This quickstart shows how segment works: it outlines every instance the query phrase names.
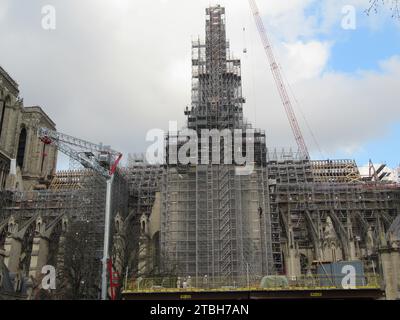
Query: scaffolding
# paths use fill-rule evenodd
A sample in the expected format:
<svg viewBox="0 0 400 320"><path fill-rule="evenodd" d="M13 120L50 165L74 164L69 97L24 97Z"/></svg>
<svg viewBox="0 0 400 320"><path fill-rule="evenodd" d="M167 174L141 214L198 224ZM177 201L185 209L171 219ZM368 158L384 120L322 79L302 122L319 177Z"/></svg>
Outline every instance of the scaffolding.
<svg viewBox="0 0 400 320"><path fill-rule="evenodd" d="M203 153L208 152L208 162L204 163L199 161L188 164L178 163L176 151L187 141L178 133L171 133L167 136L166 163L162 177L161 190L161 223L160 246L166 272L198 278L206 275L212 278L221 277L228 283L247 274L252 277L259 277L265 274L274 274L281 266L282 260L279 245L279 219L277 215L271 215L269 209L269 195L266 158L265 132L253 129L254 135L251 139L246 130L253 128L243 118L243 103L240 60L233 58L229 50L229 43L226 38L225 9L219 6L206 8L206 41L198 39L192 42L192 106L184 111L187 118L187 128L196 131L200 139L197 150L198 159L202 159ZM232 140L226 139L215 144L210 141L204 141L202 134L203 129L232 133L231 139L240 129L242 133L241 155L246 156L248 142L254 145L253 173L246 175L241 175L236 172L240 166L236 161ZM215 153L219 154L219 162L214 162Z"/></svg>
<svg viewBox="0 0 400 320"><path fill-rule="evenodd" d="M241 67L240 60L232 58L229 51L229 43L226 38L225 15L225 9L219 6L206 9L206 40L205 42L198 39L192 42L192 106L191 110L186 109L185 113L188 117L188 129L194 129L199 132L204 128L212 129L239 128L243 127L243 120L242 105L246 100L242 97L241 74Z"/></svg>
<svg viewBox="0 0 400 320"><path fill-rule="evenodd" d="M360 259L364 261L367 268L372 272L371 261L373 260L379 270L377 256L380 249L388 246L388 232L395 222L400 213L400 186L394 183L386 182L370 182L362 181L356 163L351 160L339 160L311 161L299 158L292 152L282 152L279 157L275 151L273 155L268 155L269 160L267 165L270 191L270 203L271 213L278 214L282 228L281 238L283 247L290 242L292 232L293 242L297 247L304 259L301 272L306 273L313 260L345 260ZM332 236L326 234L325 229L330 222L333 226L333 232L338 241L336 257L326 253L326 246Z"/></svg>
<svg viewBox="0 0 400 320"><path fill-rule="evenodd" d="M356 163L354 160L341 159L339 160L319 160L311 161L312 168L315 182L338 183L356 183L361 181L361 176Z"/></svg>
<svg viewBox="0 0 400 320"><path fill-rule="evenodd" d="M128 191L128 204L130 216L130 225L128 237L131 244L130 253L126 253L138 258L136 265L130 266L129 272L133 275L142 274L148 272L157 272L160 258L159 253L159 243L158 239L151 239L151 235L143 235L144 231L141 226L141 221L149 221L154 208L157 194L161 188L161 182L163 171L163 166L148 163L143 155L131 155L128 156L128 163L121 171L122 175L127 183Z"/></svg>
<svg viewBox="0 0 400 320"><path fill-rule="evenodd" d="M377 256L379 249L387 245L387 232L392 229L400 212L400 189L398 185L380 182L375 184L362 181L358 168L354 160L310 160L301 152L271 150L267 152L264 131L254 130L254 171L248 175L237 174L238 165L225 163L226 152L226 141L213 145L203 139L201 130L245 130L252 127L243 118L243 102L241 86L240 61L231 57L225 31L225 9L218 6L206 9L206 41L198 39L192 42L192 107L186 109L187 127L196 131L202 138L196 149L197 161L186 163L179 163L178 149L188 141L188 137L180 132L170 132L166 138L166 160L163 170L157 168L157 176L161 175L159 189L161 193L161 219L160 242L161 267L163 274L184 278L191 277L198 288L200 279L219 279L218 283L242 286L244 279L253 283L265 275L288 274L288 260L298 259L299 270L291 270L291 274L316 274L314 262L360 259L365 261L368 271L375 271L374 266L378 266ZM220 153L220 163L200 163L205 147L209 154L208 160L214 156L214 152ZM247 136L243 135L242 153L246 150Z"/></svg>
<svg viewBox="0 0 400 320"><path fill-rule="evenodd" d="M236 174L235 167L227 165L214 165L210 166L193 166L184 170L179 170L173 167L167 168L163 176L162 186L161 233L161 251L165 261L166 267L175 267L170 271L180 276L188 275L196 277L206 276L215 277L225 277L228 282L235 278L249 274L252 278L274 273L281 263L279 240L280 231L278 216L270 216L268 201L268 184L266 173L262 167L257 168L251 175L242 176Z"/></svg>
<svg viewBox="0 0 400 320"><path fill-rule="evenodd" d="M160 183L163 171L163 167L160 165L151 164L147 162L144 156L138 155L129 155L127 167L122 168L121 173L126 181L128 186L129 194L129 203L130 209L135 211L135 216L139 219L142 214L145 214L148 218L151 213L155 199L156 193L160 191Z"/></svg>
<svg viewBox="0 0 400 320"><path fill-rule="evenodd" d="M22 272L28 277L33 239L37 233L36 225L39 218L47 230L56 226L51 233L48 262L62 269L59 264L63 259L63 249L60 240L61 234L69 229L61 226L64 220L69 225L73 224L78 228L90 223L90 234L87 239L94 250L91 254L93 258L93 277L97 279L100 286L101 262L103 252L105 205L106 186L105 179L88 169L76 171L61 171L55 175L48 189L22 192L4 191L0 193L0 232L1 236L0 247L4 244L5 238L11 234L10 221L15 221L20 228L29 226L22 240L22 253L25 257L25 263ZM113 187L112 216L118 214L123 218L127 216L127 188L126 183L118 171L114 179ZM112 223L112 233L115 231Z"/></svg>

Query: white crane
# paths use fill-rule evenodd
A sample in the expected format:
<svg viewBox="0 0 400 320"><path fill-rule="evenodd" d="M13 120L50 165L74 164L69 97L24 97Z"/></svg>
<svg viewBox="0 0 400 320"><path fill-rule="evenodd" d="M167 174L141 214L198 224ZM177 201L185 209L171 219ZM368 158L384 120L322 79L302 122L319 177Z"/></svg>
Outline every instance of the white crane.
<svg viewBox="0 0 400 320"><path fill-rule="evenodd" d="M102 285L101 296L102 300L107 300L107 264L109 257L109 246L111 207L111 192L114 175L118 165L122 157L122 153L113 150L109 147L104 146L100 144L96 144L80 139L58 132L45 128L40 128L38 133L41 141L45 144L54 146L66 155L79 162L85 167L93 170L97 173L105 178L107 182L104 239L102 266Z"/></svg>

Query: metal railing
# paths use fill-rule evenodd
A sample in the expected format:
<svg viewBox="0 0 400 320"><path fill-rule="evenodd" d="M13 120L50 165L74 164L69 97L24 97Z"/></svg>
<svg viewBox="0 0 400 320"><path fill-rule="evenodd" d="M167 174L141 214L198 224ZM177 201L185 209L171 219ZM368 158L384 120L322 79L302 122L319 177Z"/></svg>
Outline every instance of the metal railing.
<svg viewBox="0 0 400 320"><path fill-rule="evenodd" d="M206 291L253 291L262 290L266 291L281 290L317 290L350 289L377 289L381 288L381 280L378 275L368 274L357 276L351 281L347 281L344 275L328 275L306 275L290 278L286 276L266 276L264 277L252 275L250 278L246 276L240 277L210 277L206 276L200 277L178 277L174 276L166 277L146 277L127 280L124 286L124 292L182 292L189 291L193 292Z"/></svg>

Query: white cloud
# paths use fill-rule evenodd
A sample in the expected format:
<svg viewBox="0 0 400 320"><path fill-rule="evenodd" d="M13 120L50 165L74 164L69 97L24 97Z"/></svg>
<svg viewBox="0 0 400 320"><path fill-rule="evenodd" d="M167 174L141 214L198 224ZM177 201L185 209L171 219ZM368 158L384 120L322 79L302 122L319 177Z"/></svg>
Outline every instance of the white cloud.
<svg viewBox="0 0 400 320"><path fill-rule="evenodd" d="M362 150L364 144L371 140L384 138L391 126L400 122L400 108L398 108L398 80L400 76L400 57L394 57L381 63L381 72L361 71L355 75L351 74L330 72L325 71L322 75L299 81L291 86L297 97L301 109L326 156L339 152L351 155ZM245 111L249 119L256 122L257 126L267 130L268 146L294 146L294 140L275 86L270 77L263 71L256 74L256 85L247 82L246 90L248 97L248 103ZM294 99L292 99L296 113L307 142L311 150L316 156L320 156L310 133Z"/></svg>
<svg viewBox="0 0 400 320"><path fill-rule="evenodd" d="M58 1L54 0L28 2L21 0L3 0L0 9L8 4L8 13L0 23L0 37L2 41L0 63L20 84L21 94L27 105L40 104L56 122L59 130L96 142L101 141L125 152L144 152L146 144L145 137L147 130L154 128L167 129L168 121L177 119L181 126L185 121L183 110L190 102L190 43L192 36L204 36L205 9L209 4L208 0L176 0L172 1L154 0L117 0ZM316 0L297 0L273 1L257 1L283 66L310 124L324 149L357 147L372 137L382 134L387 126L387 119L375 120L383 113L390 113L393 121L400 118L395 106L397 95L396 81L400 75L400 66L397 58L384 62L381 73L361 72L355 76L344 74L330 73L325 70L330 51L330 43L311 39L320 27L314 17L306 17L304 10ZM284 146L295 144L282 106L246 0L226 0L228 36L234 53L243 59L243 86L248 102L244 107L246 116L257 126L267 131L269 145ZM47 32L40 28L40 10L42 4L54 4L57 11L57 29L53 32ZM309 40L298 40L301 35L309 35ZM241 54L244 46L249 50L247 55Z"/></svg>
<svg viewBox="0 0 400 320"><path fill-rule="evenodd" d="M0 2L0 23L6 15L7 14L8 4L6 2L2 2L1 4Z"/></svg>
<svg viewBox="0 0 400 320"><path fill-rule="evenodd" d="M284 55L284 64L286 65L287 75L292 83L305 79L309 79L317 77L323 72L329 59L331 44L327 42L311 41L306 43L301 41L298 41L294 43L284 43L283 45L285 50L281 53Z"/></svg>
<svg viewBox="0 0 400 320"><path fill-rule="evenodd" d="M317 134L321 143L327 151L333 152L339 150L353 152L361 147L368 140L378 138L383 138L392 124L400 123L400 110L398 106L398 80L400 76L400 57L394 57L381 63L382 68L381 72L360 71L357 75L330 72L324 73L322 77L312 79L299 84L296 89L304 106L305 111L311 121L311 126Z"/></svg>
<svg viewBox="0 0 400 320"><path fill-rule="evenodd" d="M260 10L263 15L265 23L277 39L281 39L292 42L297 40L298 36L305 36L309 37L315 34L318 23L314 16L307 16L305 10L308 7L316 2L316 0L282 0L280 1L257 1L260 5Z"/></svg>

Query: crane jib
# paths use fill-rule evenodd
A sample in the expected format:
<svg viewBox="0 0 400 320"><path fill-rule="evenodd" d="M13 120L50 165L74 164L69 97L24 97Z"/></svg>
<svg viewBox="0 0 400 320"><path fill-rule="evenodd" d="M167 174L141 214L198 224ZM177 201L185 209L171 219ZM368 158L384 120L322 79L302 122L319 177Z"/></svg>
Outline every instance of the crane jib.
<svg viewBox="0 0 400 320"><path fill-rule="evenodd" d="M249 0L249 2L255 21L262 43L268 58L269 62L274 78L276 84L287 116L295 138L296 142L301 153L308 159L310 159L309 153L296 117L280 71L280 69L275 57L273 50L268 38L265 27L260 15L258 7L255 0Z"/></svg>

